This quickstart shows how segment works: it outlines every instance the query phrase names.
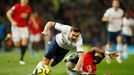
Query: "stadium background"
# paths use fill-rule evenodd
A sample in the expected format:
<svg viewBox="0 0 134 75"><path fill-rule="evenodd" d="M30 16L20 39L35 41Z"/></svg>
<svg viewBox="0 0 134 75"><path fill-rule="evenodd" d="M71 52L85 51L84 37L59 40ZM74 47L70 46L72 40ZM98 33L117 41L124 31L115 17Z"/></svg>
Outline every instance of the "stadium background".
<svg viewBox="0 0 134 75"><path fill-rule="evenodd" d="M43 26L44 25L49 21L56 21L62 23L71 25L75 24L80 26L82 29L82 35L84 39L84 44L100 45L104 45L106 43L107 35L107 27L106 23L102 23L101 20L102 17L104 13L107 8L111 7L111 0L29 0L29 3L32 7L33 11L35 11L39 13L39 17L42 18L43 22ZM19 0L1 0L0 5L0 23L1 37L5 37L8 32L10 32L10 26L11 26L9 21L8 21L6 17L6 13L9 8L15 4L19 2ZM126 11L133 17L134 17L134 5L133 7L134 1L132 0L120 0L121 2L121 8L122 8ZM134 38L132 38L132 44L134 44ZM5 31L2 30L2 28L5 28ZM133 29L134 31L134 28Z"/></svg>
<svg viewBox="0 0 134 75"><path fill-rule="evenodd" d="M30 5L32 6L33 10L38 12L43 21L43 25L45 25L47 21L51 21L50 20L72 25L72 24L76 24L81 26L84 40L84 44L97 45L104 45L106 42L107 37L106 35L107 33L106 26L107 28L106 24L101 22L101 18L107 8L111 7L111 0L30 0ZM0 75L26 75L31 72L38 62L42 59L43 53L43 51L40 52L38 58L33 58L30 53L29 51L26 56L27 65L23 66L22 66L18 63L19 55L19 54L20 53L12 51L14 52L0 52ZM109 65L108 65L104 62L101 63L98 67L97 75L102 75L107 72L112 72L113 74L114 75L133 75L133 62L134 64L133 57L134 55L129 55L129 59L125 63L121 64L116 63L114 59L113 62L113 64ZM0 38L2 38L1 42L7 42L7 33L11 32L10 31L10 24L6 17L6 13L7 11L10 7L20 1L18 0L0 0ZM130 15L134 17L134 0L120 0L121 2L121 6L123 9L128 11ZM60 64L53 68L54 72L55 72L54 75L66 75L65 65L62 61ZM134 38L132 38L132 43L129 47L129 53L134 54L134 45L133 47L134 42ZM12 47L11 46L9 47L6 46L6 51L10 51ZM41 46L44 46L44 43L41 43ZM113 49L115 47L114 45Z"/></svg>

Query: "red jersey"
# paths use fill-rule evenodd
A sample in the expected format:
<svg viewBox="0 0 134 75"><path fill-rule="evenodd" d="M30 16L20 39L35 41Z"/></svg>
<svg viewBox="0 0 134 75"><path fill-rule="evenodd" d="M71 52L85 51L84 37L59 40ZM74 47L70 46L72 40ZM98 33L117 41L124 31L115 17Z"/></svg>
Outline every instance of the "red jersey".
<svg viewBox="0 0 134 75"><path fill-rule="evenodd" d="M31 19L29 21L29 26L28 24L29 29L32 34L36 34L41 33L42 29L42 19L38 18L35 19L37 23L39 26L39 28L38 29L34 27L33 23Z"/></svg>
<svg viewBox="0 0 134 75"><path fill-rule="evenodd" d="M96 70L96 66L97 65L93 64L93 59L94 53L88 52L84 55L83 65L82 68L84 72L88 72L87 66L88 67L90 65L92 69L92 73L94 73Z"/></svg>
<svg viewBox="0 0 134 75"><path fill-rule="evenodd" d="M32 12L31 7L29 5L23 6L21 4L17 4L13 6L11 10L13 11L13 19L17 22L17 26L20 27L25 27L27 25L27 21L28 17Z"/></svg>

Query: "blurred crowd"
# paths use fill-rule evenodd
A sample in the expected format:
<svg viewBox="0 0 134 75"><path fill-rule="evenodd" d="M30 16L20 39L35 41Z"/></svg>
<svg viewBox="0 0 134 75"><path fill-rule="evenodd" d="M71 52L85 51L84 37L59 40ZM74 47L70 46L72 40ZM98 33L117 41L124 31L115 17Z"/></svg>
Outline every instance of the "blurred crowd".
<svg viewBox="0 0 134 75"><path fill-rule="evenodd" d="M44 24L45 25L47 21L55 21L66 24L73 25L79 25L82 29L82 35L84 39L84 43L98 44L102 44L102 45L106 43L106 38L107 40L106 33L107 35L106 27L107 27L103 22L102 24L101 19L104 13L107 8L111 7L111 4L112 0L30 0L30 4L32 7L33 11L36 11L39 15L40 19L41 18L43 22L42 26L43 25L44 28ZM11 8L11 6L19 2L19 0L1 0L0 5L0 42L4 39L10 37L6 35L10 33L10 26L11 26L9 21L7 20L6 13L9 8ZM121 0L121 7L126 11L134 18L134 5L133 7L134 1L132 0ZM134 43L134 39L132 39L132 43ZM44 41L43 39L41 42Z"/></svg>

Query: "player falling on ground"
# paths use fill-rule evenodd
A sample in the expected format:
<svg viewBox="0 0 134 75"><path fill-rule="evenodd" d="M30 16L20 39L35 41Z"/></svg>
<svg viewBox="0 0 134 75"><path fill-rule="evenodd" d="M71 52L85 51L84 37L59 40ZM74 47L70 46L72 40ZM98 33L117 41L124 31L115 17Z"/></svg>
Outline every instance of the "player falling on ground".
<svg viewBox="0 0 134 75"><path fill-rule="evenodd" d="M56 29L62 32L55 35L57 36L54 36L50 44L49 43L47 50L46 48L46 52L42 61L38 64L33 72L33 75L37 75L35 74L37 70L40 65L49 65L53 67L53 66L57 65L72 48L76 48L77 50L77 54L78 52L79 59L76 65L73 69L73 70L78 71L79 71L80 68L83 60L83 54L84 56L83 49L83 44L81 34L81 30L79 26L71 26L62 24L55 22L49 22L45 25L44 30L42 33L43 34L46 36L50 36L49 35L48 33L50 29L54 27Z"/></svg>
<svg viewBox="0 0 134 75"><path fill-rule="evenodd" d="M99 64L104 58L106 53L107 54L106 52L105 54L105 51L100 49L101 48L95 47L91 48L90 50L87 50L89 51L85 53L82 67L82 70L78 72L78 75L96 75L96 69L97 71L96 65ZM79 57L78 57L77 53L73 53L71 54L64 59L64 60L66 64L66 69L68 74L71 75L76 75L74 74L73 73L72 68L73 68L78 60ZM110 57L116 56L115 57L117 56L117 53L116 52L112 52L110 53L109 51L108 54Z"/></svg>

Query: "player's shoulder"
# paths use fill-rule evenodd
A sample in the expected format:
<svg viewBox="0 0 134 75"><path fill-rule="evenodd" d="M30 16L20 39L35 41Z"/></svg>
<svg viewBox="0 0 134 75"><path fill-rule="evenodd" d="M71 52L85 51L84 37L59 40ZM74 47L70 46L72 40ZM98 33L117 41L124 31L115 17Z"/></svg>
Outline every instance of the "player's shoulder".
<svg viewBox="0 0 134 75"><path fill-rule="evenodd" d="M123 12L125 11L121 8L119 8L119 11Z"/></svg>
<svg viewBox="0 0 134 75"><path fill-rule="evenodd" d="M115 10L111 7L112 8L108 8L107 11L111 11Z"/></svg>

